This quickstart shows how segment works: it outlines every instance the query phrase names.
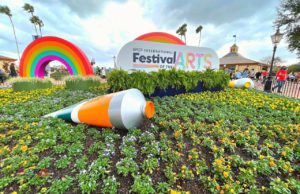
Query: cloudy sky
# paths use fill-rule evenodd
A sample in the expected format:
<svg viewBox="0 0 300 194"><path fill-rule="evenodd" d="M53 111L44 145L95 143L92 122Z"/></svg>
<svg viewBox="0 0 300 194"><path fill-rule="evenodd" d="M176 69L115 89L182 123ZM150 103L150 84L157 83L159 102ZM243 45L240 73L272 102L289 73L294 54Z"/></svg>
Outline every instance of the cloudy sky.
<svg viewBox="0 0 300 194"><path fill-rule="evenodd" d="M23 3L29 3L34 6L35 12L43 21L45 25L42 29L43 35L57 36L69 40L78 46L85 52L89 59L94 58L99 66L113 66L113 56L117 56L121 47L128 42L145 33L159 31L170 33L177 36L176 31L181 24L188 23L187 40L188 45L197 46L200 36L194 32L198 25L203 25L201 46L214 49L220 57L228 53L230 46L234 43L233 34L237 35L237 43L240 52L243 56L259 61L266 57L271 56L273 47L270 37L275 31L273 24L277 14L276 9L280 4L280 0L176 0L0 0L0 5L7 5L11 10L21 53L32 40L32 35L36 33L33 26L29 20L29 14L22 9ZM17 58L12 29L8 17L0 14L0 55ZM282 41L278 47L276 55L282 58L287 65L299 62L295 54L288 51L286 41Z"/></svg>

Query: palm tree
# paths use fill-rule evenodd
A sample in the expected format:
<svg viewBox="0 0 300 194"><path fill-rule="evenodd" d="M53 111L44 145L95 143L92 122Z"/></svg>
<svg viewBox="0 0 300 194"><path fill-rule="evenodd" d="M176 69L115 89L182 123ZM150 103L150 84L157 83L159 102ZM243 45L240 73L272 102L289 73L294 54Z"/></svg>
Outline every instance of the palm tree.
<svg viewBox="0 0 300 194"><path fill-rule="evenodd" d="M27 3L25 3L23 7L24 10L31 14L31 18L35 16L33 14L34 12L34 7L31 5ZM34 25L35 30L37 35L38 35L37 28L36 27L36 23L33 23L31 19L30 20Z"/></svg>
<svg viewBox="0 0 300 194"><path fill-rule="evenodd" d="M179 36L180 34L181 40L183 35L184 36L185 42L186 44L186 36L187 28L187 24L184 24L178 28L176 32Z"/></svg>
<svg viewBox="0 0 300 194"><path fill-rule="evenodd" d="M196 32L197 33L199 33L200 34L199 38L199 42L198 46L200 46L201 37L201 32L203 28L201 24L200 26L197 27Z"/></svg>
<svg viewBox="0 0 300 194"><path fill-rule="evenodd" d="M183 24L182 27L182 33L184 37L185 41L186 44L186 36L187 28L187 24Z"/></svg>
<svg viewBox="0 0 300 194"><path fill-rule="evenodd" d="M179 36L180 34L181 41L182 39L182 34L183 36L182 31L181 25L177 30L176 32Z"/></svg>
<svg viewBox="0 0 300 194"><path fill-rule="evenodd" d="M1 6L0 4L0 13L7 15L9 18L12 26L15 39L16 46L18 54L19 62L20 60L20 54L19 50L18 43L15 30L14 25L12 19L12 15L10 10L9 7L5 6Z"/></svg>
<svg viewBox="0 0 300 194"><path fill-rule="evenodd" d="M40 35L42 36L41 27L45 26L44 25L42 20L37 16L33 16L30 18L31 24L32 22L35 26L39 26Z"/></svg>

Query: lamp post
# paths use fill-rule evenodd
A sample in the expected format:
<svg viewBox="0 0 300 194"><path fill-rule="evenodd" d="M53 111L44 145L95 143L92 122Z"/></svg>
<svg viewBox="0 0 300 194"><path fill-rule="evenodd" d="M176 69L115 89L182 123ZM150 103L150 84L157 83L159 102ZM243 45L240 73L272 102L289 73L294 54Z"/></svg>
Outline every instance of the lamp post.
<svg viewBox="0 0 300 194"><path fill-rule="evenodd" d="M116 56L111 57L113 58L114 66L115 70L117 68L116 61Z"/></svg>
<svg viewBox="0 0 300 194"><path fill-rule="evenodd" d="M271 92L272 82L272 76L273 66L275 54L277 47L277 43L278 45L281 40L283 36L282 32L281 34L278 27L277 30L275 34L271 36L272 43L274 44L273 51L272 59L271 60L271 64L268 77L264 87L264 91L267 92Z"/></svg>

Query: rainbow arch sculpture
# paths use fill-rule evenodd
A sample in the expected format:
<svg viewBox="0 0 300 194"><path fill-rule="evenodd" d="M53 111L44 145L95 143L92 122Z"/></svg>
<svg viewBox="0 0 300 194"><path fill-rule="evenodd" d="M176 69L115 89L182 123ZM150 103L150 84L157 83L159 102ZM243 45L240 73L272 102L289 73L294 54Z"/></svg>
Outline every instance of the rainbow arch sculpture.
<svg viewBox="0 0 300 194"><path fill-rule="evenodd" d="M47 36L36 39L27 46L22 55L20 62L20 77L36 77L43 78L44 76L45 69L49 62L56 60L64 64L71 75L81 75L83 76L94 75L92 67L87 57L82 50L75 45L68 41L61 38L56 37L52 36Z"/></svg>
<svg viewBox="0 0 300 194"><path fill-rule="evenodd" d="M135 39L136 40L149 41L154 42L167 43L172 44L185 45L185 43L181 40L175 36L172 35L164 32L150 32L152 33L147 33L140 36Z"/></svg>

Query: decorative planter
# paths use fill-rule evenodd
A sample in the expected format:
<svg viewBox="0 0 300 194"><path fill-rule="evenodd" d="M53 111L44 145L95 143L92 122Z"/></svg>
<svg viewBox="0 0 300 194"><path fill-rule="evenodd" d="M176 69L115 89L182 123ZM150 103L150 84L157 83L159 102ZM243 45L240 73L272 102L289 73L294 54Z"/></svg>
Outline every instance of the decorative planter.
<svg viewBox="0 0 300 194"><path fill-rule="evenodd" d="M163 90L156 88L153 94L149 96L150 95L145 95L148 97L157 97L172 96L185 93L196 93L206 91L220 91L221 89L220 87L216 87L209 89L203 87L203 82L198 82L197 87L189 91L187 91L183 88L185 87L178 88L180 89L172 88L170 87L165 90Z"/></svg>

